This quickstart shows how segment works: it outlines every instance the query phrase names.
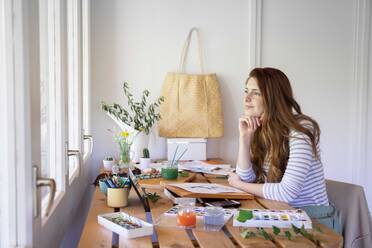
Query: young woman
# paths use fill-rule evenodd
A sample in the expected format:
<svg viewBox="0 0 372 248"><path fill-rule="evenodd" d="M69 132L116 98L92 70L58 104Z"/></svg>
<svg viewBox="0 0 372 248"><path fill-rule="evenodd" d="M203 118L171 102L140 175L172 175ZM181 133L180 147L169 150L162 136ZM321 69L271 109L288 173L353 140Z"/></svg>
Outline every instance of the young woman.
<svg viewBox="0 0 372 248"><path fill-rule="evenodd" d="M287 77L282 71L272 68L257 68L252 70L246 83L244 104L245 116L239 119L239 151L236 172L229 175L229 183L233 186L242 190L267 199L285 202L294 207L329 205L325 184L325 179L318 146L320 130L318 124L311 118L303 114L299 105L294 99L291 86Z"/></svg>

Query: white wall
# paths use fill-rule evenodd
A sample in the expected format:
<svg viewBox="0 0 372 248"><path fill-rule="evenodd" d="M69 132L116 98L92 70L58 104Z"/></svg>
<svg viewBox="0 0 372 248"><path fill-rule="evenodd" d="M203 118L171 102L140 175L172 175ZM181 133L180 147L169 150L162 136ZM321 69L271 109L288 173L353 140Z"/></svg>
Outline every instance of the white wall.
<svg viewBox="0 0 372 248"><path fill-rule="evenodd" d="M116 147L106 129L112 127L113 123L101 112L100 105L101 100L123 103L121 83L124 79L130 82L135 93L139 94L142 89L147 88L151 91L154 97L159 95L165 72L177 69L180 52L185 37L189 28L193 26L200 27L203 38L205 61L208 72L216 72L220 78L225 116L225 137L208 143L208 157L221 157L234 165L237 153L238 143L237 117L242 113L242 102L244 81L249 71L248 64L249 49L248 42L248 25L249 1L240 0L232 1L225 0L213 1L173 1L169 0L149 1L110 1L94 0L92 4L92 78L93 82L92 97L92 122L95 145L93 163L97 169L104 154L115 152ZM351 149L352 97L354 14L355 1L341 0L317 1L295 0L264 0L262 4L262 66L269 66L281 68L291 80L296 97L304 112L319 121L322 133L321 137L322 155L326 177L351 183L353 169ZM195 56L189 56L191 72L197 71Z"/></svg>
<svg viewBox="0 0 372 248"><path fill-rule="evenodd" d="M322 156L326 177L351 182L352 177L352 166L350 162L350 140L352 109L351 89L353 61L353 1L346 0L324 1L320 0L312 1L301 0L297 1L287 0L277 1L269 0L263 2L262 53L262 65L276 67L282 69L290 79L293 87L295 96L304 112L317 120L321 129L321 140Z"/></svg>
<svg viewBox="0 0 372 248"><path fill-rule="evenodd" d="M366 167L367 171L365 173L366 182L365 186L367 199L369 203L370 212L372 212L372 180L370 180L370 176L372 175L372 140L372 45L369 46L369 73L368 96L368 105L367 114L368 112L367 122L368 126L367 147L366 152L367 150L367 160ZM372 17L369 18L371 18L370 31L370 44L372 43ZM372 11L372 3L371 5L371 13Z"/></svg>
<svg viewBox="0 0 372 248"><path fill-rule="evenodd" d="M133 90L138 96L143 89L149 89L152 94L153 99L159 95L164 77L167 71L177 71L179 59L183 43L190 28L195 25L200 28L203 43L205 67L208 72L216 72L220 80L220 84L223 94L223 103L225 115L225 137L221 139L208 141L208 157L221 157L231 162L235 160L237 148L237 118L241 112L244 82L248 72L248 1L244 0L230 1L226 0L212 1L200 1L196 0L188 1L101 1L97 0L92 2L92 77L93 82L92 95L92 133L95 139L94 162L97 167L106 153L114 153L116 146L106 129L113 126L113 122L106 117L100 107L101 100L124 103L121 87L121 82L125 80L129 82ZM199 72L195 47L192 42L190 52L188 68L190 72ZM149 150L158 157L165 157L165 141L161 151Z"/></svg>

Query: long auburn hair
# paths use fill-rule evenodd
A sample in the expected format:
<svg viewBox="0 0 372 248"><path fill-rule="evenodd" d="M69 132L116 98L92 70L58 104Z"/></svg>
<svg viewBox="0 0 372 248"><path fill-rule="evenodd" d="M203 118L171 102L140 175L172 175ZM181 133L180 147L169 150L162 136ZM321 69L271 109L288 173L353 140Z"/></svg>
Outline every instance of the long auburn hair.
<svg viewBox="0 0 372 248"><path fill-rule="evenodd" d="M302 133L309 138L304 140L311 141L312 150L315 157L319 156L317 149L319 141L320 130L317 122L308 116L302 114L299 104L295 101L289 80L283 72L274 68L256 68L251 71L247 80L252 77L256 79L263 100L264 112L262 119L262 125L258 128L254 134L251 145L251 160L256 176L256 182L261 183L265 182L265 173L263 167L266 159L269 159L270 164L267 176L267 182L280 182L285 172L289 156L289 145L290 131L294 130Z"/></svg>

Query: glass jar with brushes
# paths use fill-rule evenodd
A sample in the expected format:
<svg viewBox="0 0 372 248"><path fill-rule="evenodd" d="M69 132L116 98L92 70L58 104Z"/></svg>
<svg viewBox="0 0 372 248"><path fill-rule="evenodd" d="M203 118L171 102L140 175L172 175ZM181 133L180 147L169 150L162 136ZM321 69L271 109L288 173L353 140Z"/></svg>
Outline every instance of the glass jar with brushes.
<svg viewBox="0 0 372 248"><path fill-rule="evenodd" d="M178 150L179 147L177 146L172 160L167 162L163 168L161 170L161 176L165 179L171 179L169 180L176 179L178 176L178 164L180 160L187 151L187 148L182 152L180 156L176 159Z"/></svg>

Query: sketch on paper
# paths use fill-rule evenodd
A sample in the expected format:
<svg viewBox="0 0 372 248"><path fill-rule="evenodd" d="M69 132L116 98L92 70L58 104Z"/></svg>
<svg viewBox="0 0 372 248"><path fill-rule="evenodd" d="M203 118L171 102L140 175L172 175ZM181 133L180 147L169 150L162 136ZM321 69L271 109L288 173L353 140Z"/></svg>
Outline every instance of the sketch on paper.
<svg viewBox="0 0 372 248"><path fill-rule="evenodd" d="M181 183L179 184L169 184L169 185L181 188L185 190L189 191L193 193L213 194L224 193L242 193L244 192L235 188L219 184L211 183Z"/></svg>

